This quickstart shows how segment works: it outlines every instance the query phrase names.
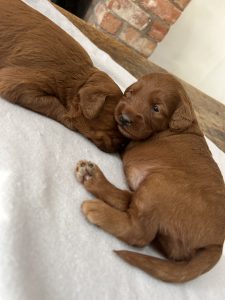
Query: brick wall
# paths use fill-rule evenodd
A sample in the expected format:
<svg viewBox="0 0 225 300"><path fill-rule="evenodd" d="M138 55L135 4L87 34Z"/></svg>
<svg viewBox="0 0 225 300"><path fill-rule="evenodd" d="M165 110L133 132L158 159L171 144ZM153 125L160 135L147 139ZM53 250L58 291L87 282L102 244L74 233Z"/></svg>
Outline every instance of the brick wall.
<svg viewBox="0 0 225 300"><path fill-rule="evenodd" d="M146 57L149 57L154 50L158 43L162 40L169 30L171 25L174 24L190 1L191 0L93 0L85 19L90 23L94 25L101 30L113 36L127 45L131 47Z"/></svg>

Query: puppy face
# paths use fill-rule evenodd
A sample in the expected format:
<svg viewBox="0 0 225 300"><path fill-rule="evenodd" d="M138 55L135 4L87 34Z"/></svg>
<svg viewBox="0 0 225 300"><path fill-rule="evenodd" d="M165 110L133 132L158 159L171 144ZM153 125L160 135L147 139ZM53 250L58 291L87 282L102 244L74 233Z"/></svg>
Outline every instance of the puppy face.
<svg viewBox="0 0 225 300"><path fill-rule="evenodd" d="M97 117L91 120L89 120L83 116L79 118L78 122L81 127L79 131L81 132L88 138L100 149L105 152L117 152L123 149L128 142L128 139L123 135L121 133L118 128L117 123L115 120L114 114L116 106L121 98L122 93L112 96L107 96L104 105L101 110Z"/></svg>
<svg viewBox="0 0 225 300"><path fill-rule="evenodd" d="M133 140L138 140L145 139L157 132L163 131L169 129L172 131L183 131L191 125L194 119L194 114L188 97L181 84L172 76L168 74L158 73L155 73L144 76L126 90L121 100L117 106L115 112L115 117L118 124L118 127L122 134Z"/></svg>
<svg viewBox="0 0 225 300"><path fill-rule="evenodd" d="M123 149L123 148L127 143L127 138L119 131L114 114L116 106L123 95L120 89L108 75L99 71L92 75L79 92L79 103L80 117L76 119L76 127L80 132L91 140L97 147L106 152L116 152Z"/></svg>

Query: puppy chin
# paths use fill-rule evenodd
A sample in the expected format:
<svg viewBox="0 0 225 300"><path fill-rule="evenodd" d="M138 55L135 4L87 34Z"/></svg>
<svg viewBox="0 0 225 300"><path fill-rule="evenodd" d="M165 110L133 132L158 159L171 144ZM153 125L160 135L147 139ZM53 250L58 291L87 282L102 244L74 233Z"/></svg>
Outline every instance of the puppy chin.
<svg viewBox="0 0 225 300"><path fill-rule="evenodd" d="M142 136L138 135L138 136L130 132L123 127L119 125L118 124L118 128L123 135L129 139L136 141L143 140L149 137L154 133L152 132L151 132L147 134Z"/></svg>
<svg viewBox="0 0 225 300"><path fill-rule="evenodd" d="M119 125L118 124L118 128L121 133L126 137L129 139L133 140L134 138L134 136L129 133L125 130Z"/></svg>

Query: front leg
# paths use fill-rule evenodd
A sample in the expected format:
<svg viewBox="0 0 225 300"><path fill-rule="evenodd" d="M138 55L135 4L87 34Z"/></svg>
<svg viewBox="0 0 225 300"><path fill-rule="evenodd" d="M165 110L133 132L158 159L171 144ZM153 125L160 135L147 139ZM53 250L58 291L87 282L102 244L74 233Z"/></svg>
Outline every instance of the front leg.
<svg viewBox="0 0 225 300"><path fill-rule="evenodd" d="M76 167L76 176L79 182L83 183L86 189L93 194L93 195L107 203L113 207L119 210L124 211L128 209L131 200L132 194L131 192L125 190L121 190L117 188L108 181L102 172L97 165L93 163L88 161L83 160L79 161Z"/></svg>
<svg viewBox="0 0 225 300"><path fill-rule="evenodd" d="M42 96L26 95L27 96L23 96L15 103L19 104L24 107L41 114L46 116L54 120L59 122L65 126L68 127L65 121L65 116L67 112L66 108L62 105L60 101L57 97L49 95L47 96L44 95Z"/></svg>
<svg viewBox="0 0 225 300"><path fill-rule="evenodd" d="M10 102L44 115L57 121L68 127L69 123L66 118L68 113L66 108L61 101L57 96L48 94L42 90L41 86L45 87L47 78L40 73L38 71L35 79L31 69L31 74L29 68L12 66L14 67L6 67L0 70L0 95Z"/></svg>

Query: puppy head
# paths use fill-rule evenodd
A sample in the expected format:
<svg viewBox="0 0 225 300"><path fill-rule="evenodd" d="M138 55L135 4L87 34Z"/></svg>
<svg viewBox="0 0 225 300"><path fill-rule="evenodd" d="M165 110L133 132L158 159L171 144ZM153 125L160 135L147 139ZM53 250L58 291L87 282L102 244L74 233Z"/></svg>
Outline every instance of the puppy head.
<svg viewBox="0 0 225 300"><path fill-rule="evenodd" d="M100 113L104 106L105 100L106 102L106 97L114 95L121 91L119 88L108 75L99 71L92 74L84 85L80 89L78 94L80 99L80 107L83 114L85 118L91 120L99 116Z"/></svg>
<svg viewBox="0 0 225 300"><path fill-rule="evenodd" d="M194 113L187 95L183 87L172 75L160 73L154 73L142 77L134 84L127 88L121 100L117 106L115 112L115 117L119 128L122 134L133 140L138 140L145 139L157 132L163 131L169 129L172 131L176 131L181 132L190 127L194 120Z"/></svg>
<svg viewBox="0 0 225 300"><path fill-rule="evenodd" d="M92 141L97 147L106 152L118 152L127 142L127 138L119 131L114 115L115 109L119 101L123 95L120 89L110 77L103 72L97 71L92 75L79 91L79 110L81 111L81 115L77 120L76 128L84 135Z"/></svg>

